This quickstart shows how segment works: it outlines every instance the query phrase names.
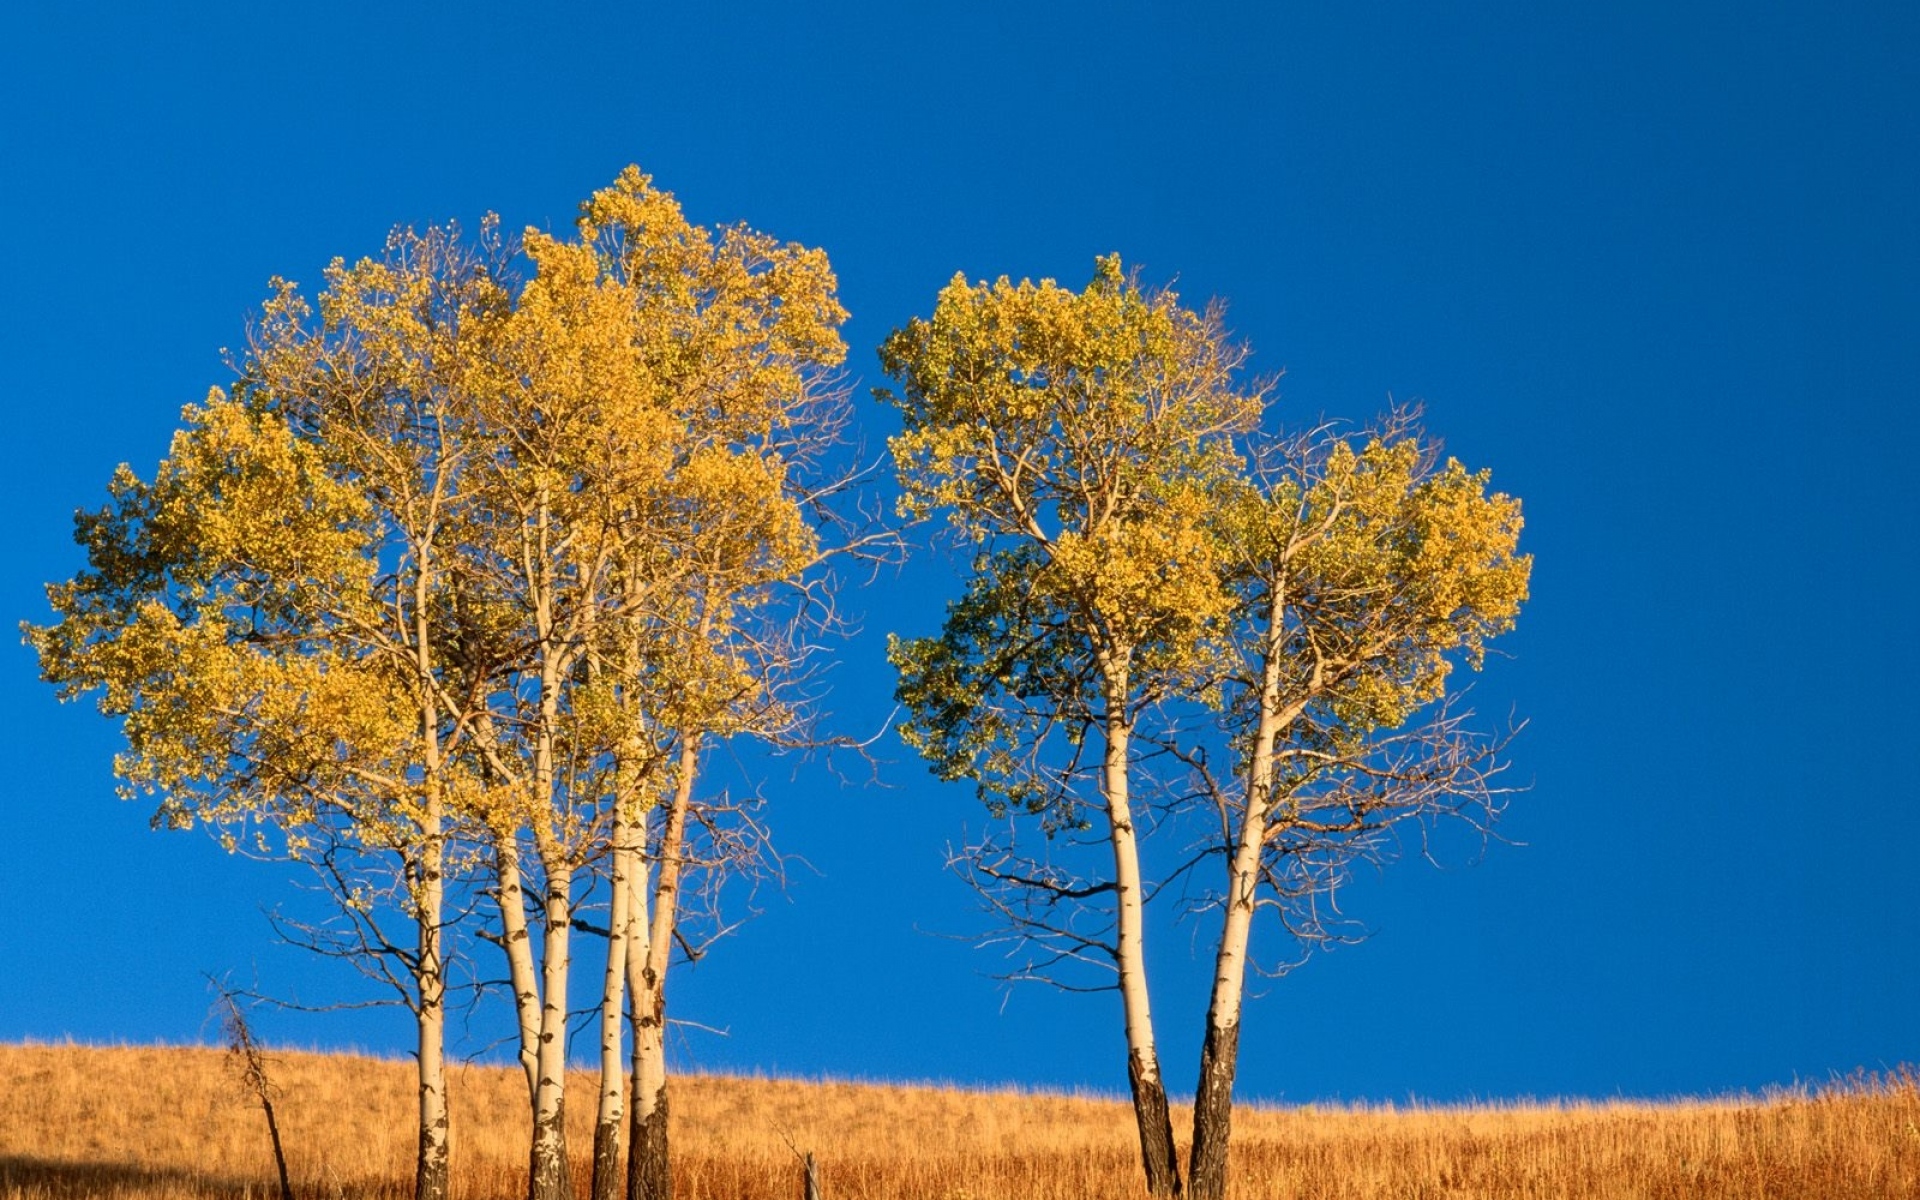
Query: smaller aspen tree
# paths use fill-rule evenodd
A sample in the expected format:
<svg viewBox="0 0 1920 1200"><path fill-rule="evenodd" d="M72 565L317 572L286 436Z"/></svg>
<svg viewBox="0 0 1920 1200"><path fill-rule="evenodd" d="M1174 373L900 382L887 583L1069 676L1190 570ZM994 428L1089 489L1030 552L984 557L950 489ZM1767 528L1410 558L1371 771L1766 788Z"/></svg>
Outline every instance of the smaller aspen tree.
<svg viewBox="0 0 1920 1200"><path fill-rule="evenodd" d="M1140 863L1143 810L1133 792L1140 728L1168 698L1204 684L1212 628L1227 617L1233 599L1207 522L1239 468L1233 440L1259 420L1260 397L1234 386L1241 353L1225 339L1217 314L1187 311L1170 292L1144 293L1112 256L1098 261L1093 281L1078 294L1044 282L970 284L960 276L941 292L931 319L913 321L887 339L880 354L899 391L879 393L901 409L905 431L891 442L908 517L945 513L963 541L978 547L972 579L937 637L893 642L908 719L902 732L945 779L972 778L993 813L1036 816L1048 839L1092 832L1107 844L1106 875L1091 880L991 843L975 847L963 865L994 911L1047 951L1023 973L1046 978L1073 960L1108 967L1122 1001L1128 1070L1148 1190L1156 1196L1178 1195L1181 1185L1147 989L1143 910L1151 884Z"/></svg>
<svg viewBox="0 0 1920 1200"><path fill-rule="evenodd" d="M1237 503L1222 506L1220 526L1237 600L1216 748L1238 778L1213 776L1204 739L1189 735L1180 749L1218 821L1217 851L1226 863L1226 887L1217 897L1222 919L1196 1093L1189 1185L1194 1200L1221 1200L1226 1194L1228 1142L1245 978L1256 910L1275 909L1290 938L1306 950L1332 936L1330 902L1351 863L1388 857L1400 831L1455 816L1485 830L1503 805L1496 781L1505 740L1476 732L1446 690L1455 659L1480 667L1487 640L1511 628L1527 592L1531 558L1515 553L1521 522L1519 501L1488 490L1488 476L1441 459L1410 413L1400 411L1364 439L1348 440L1323 429L1266 444Z"/></svg>

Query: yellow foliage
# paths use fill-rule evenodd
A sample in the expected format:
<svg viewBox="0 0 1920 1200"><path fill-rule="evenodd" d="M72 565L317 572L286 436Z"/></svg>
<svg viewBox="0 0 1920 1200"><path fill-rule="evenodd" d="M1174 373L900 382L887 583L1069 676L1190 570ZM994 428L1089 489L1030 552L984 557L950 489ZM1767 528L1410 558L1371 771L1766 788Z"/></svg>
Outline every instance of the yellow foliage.
<svg viewBox="0 0 1920 1200"><path fill-rule="evenodd" d="M157 796L165 822L274 823L297 848L304 822L342 819L368 844L401 847L463 812L493 827L529 813L600 804L611 756L687 729L732 730L777 717L764 667L739 642L772 585L808 569L820 548L789 478L788 447L805 439L822 372L844 358L834 278L823 254L738 227L714 235L687 222L673 199L632 168L584 203L577 237L524 235L525 281L490 217L472 246L451 229L395 232L380 259L334 260L316 301L276 278L234 386L190 407L151 484L120 468L106 508L79 519L90 567L49 590L56 621L26 630L47 678L69 697L92 691L129 738L117 768L130 788Z"/></svg>

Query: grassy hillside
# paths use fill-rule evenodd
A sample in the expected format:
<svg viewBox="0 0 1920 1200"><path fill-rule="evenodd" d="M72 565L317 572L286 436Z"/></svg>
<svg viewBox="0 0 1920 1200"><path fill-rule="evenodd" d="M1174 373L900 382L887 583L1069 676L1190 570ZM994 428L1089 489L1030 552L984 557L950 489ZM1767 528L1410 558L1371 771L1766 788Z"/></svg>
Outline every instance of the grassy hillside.
<svg viewBox="0 0 1920 1200"><path fill-rule="evenodd" d="M1920 1074L1904 1071L1802 1094L1697 1103L1394 1110L1249 1110L1235 1121L1234 1174L1237 1197L1385 1198L1612 1197L1920 1197ZM679 1195L685 1200L791 1200L800 1190L793 1146L818 1154L827 1199L1070 1200L1141 1193L1128 1109L1120 1101L1015 1092L978 1093L938 1088L698 1077L672 1084ZM241 1095L218 1049L27 1046L0 1047L0 1200L78 1197L265 1199L276 1189L262 1113ZM300 1197L409 1197L411 1177L410 1064L286 1051L272 1057L278 1112ZM500 1068L461 1068L454 1075L456 1197L515 1197L523 1189L523 1091L519 1075ZM584 1182L589 1111L575 1109L574 1148ZM582 1075L577 1095L591 1098L592 1083Z"/></svg>

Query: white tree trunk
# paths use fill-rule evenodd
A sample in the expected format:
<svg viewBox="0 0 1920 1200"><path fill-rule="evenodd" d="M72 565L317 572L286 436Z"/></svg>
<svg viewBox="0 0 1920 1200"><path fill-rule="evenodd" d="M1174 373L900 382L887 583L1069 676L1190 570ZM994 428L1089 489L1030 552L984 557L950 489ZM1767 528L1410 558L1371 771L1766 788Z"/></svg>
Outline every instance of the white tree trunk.
<svg viewBox="0 0 1920 1200"><path fill-rule="evenodd" d="M514 1000L518 1029L518 1058L525 1076L530 1105L538 1083L538 1037L540 1022L539 992L532 942L526 919L524 881L519 865L519 851L510 833L495 836L495 867L498 886L496 896L502 927L501 945L508 964L510 986Z"/></svg>
<svg viewBox="0 0 1920 1200"><path fill-rule="evenodd" d="M444 888L442 836L435 832L420 851L420 878L415 912L418 956L416 968L417 1004L418 1153L416 1167L415 1200L446 1200L450 1185L450 1118L445 1069L445 969L442 918ZM441 824L437 801L429 804L429 823L436 831Z"/></svg>
<svg viewBox="0 0 1920 1200"><path fill-rule="evenodd" d="M636 904L638 918L646 923L629 954L629 985L632 993L634 1036L632 1068L633 1078L628 1166L628 1200L670 1200L672 1189L669 1152L667 1076L664 1050L665 988L677 920L678 888L682 868L686 824L698 768L699 734L682 734L673 792L653 856L658 867L649 914L644 899ZM645 868L636 873L636 890L645 887Z"/></svg>
<svg viewBox="0 0 1920 1200"><path fill-rule="evenodd" d="M541 971L541 1006L537 1048L529 1190L530 1200L572 1200L565 1113L566 1011L570 955L572 869L564 862L554 861L546 865Z"/></svg>
<svg viewBox="0 0 1920 1200"><path fill-rule="evenodd" d="M575 867L567 841L572 799L557 774L560 739L560 697L570 657L555 624L562 575L553 566L553 516L543 494L533 516L538 551L530 558L529 580L539 643L540 667L537 721L532 730L533 765L530 815L543 875L540 1002L535 1064L528 1200L572 1200L565 1114L565 1066L573 872Z"/></svg>
<svg viewBox="0 0 1920 1200"><path fill-rule="evenodd" d="M637 848L634 844L636 823L626 815L630 798L619 796L612 835L607 958L600 1005L600 1057L599 1100L594 1136L592 1200L615 1200L620 1191L619 1159L626 1094L623 1018L627 964L633 933L633 886L630 876L638 862Z"/></svg>
<svg viewBox="0 0 1920 1200"><path fill-rule="evenodd" d="M1276 587L1271 601L1265 644L1259 715L1246 770L1240 823L1230 865L1223 926L1216 954L1216 964L1195 1098L1194 1131L1189 1180L1193 1200L1225 1200L1232 1101L1250 933L1260 879L1261 862L1272 802L1276 740L1287 719L1281 710L1281 658L1284 611L1282 592Z"/></svg>
<svg viewBox="0 0 1920 1200"><path fill-rule="evenodd" d="M1128 1072L1149 1192L1155 1196L1177 1196L1180 1192L1179 1170L1164 1082L1159 1066L1151 1016L1144 949L1144 888L1129 788L1129 748L1131 728L1127 710L1128 689L1127 666L1102 655L1107 685L1102 791L1108 817L1116 890L1116 951L1128 1051Z"/></svg>
<svg viewBox="0 0 1920 1200"><path fill-rule="evenodd" d="M439 705L435 691L433 646L428 611L433 559L427 544L417 548L418 569L413 578L413 645L425 778L425 817L412 881L417 953L415 962L418 1114L415 1200L445 1200L450 1190L450 1114L445 1071L445 947L443 934L445 831L446 821Z"/></svg>

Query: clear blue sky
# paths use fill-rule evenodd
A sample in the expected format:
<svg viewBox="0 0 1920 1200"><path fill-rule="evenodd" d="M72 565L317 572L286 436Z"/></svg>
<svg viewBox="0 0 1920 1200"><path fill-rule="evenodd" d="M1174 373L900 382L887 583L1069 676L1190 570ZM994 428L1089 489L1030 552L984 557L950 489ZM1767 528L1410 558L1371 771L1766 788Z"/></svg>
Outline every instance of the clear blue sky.
<svg viewBox="0 0 1920 1200"><path fill-rule="evenodd" d="M1515 771L1532 782L1485 862L1438 871L1412 860L1359 884L1347 904L1375 933L1271 985L1247 1018L1241 1093L1271 1099L1702 1094L1920 1059L1920 815L1914 379L1920 375L1920 10L1900 4L1618 4L1552 17L1538 4L1432 5L944 3L521 6L13 5L0 20L0 214L10 245L0 316L7 508L0 603L9 620L45 616L41 585L78 567L70 520L123 460L150 472L184 403L201 398L275 272L312 284L330 256L376 253L389 226L500 212L509 225L565 226L581 198L636 161L704 223L739 221L826 248L840 274L854 374L878 383L872 347L955 273L1086 279L1095 255L1115 250L1196 302L1218 295L1264 371L1284 369L1281 417L1370 416L1391 397L1420 399L1452 451L1525 500L1535 597L1476 692L1482 712L1530 717ZM942 847L981 817L966 787L943 787L891 742L884 788L847 788L811 767L768 777L769 819L799 867L757 920L673 985L678 1015L728 1032L685 1031L674 1053L687 1068L1124 1088L1116 999L998 988L988 956L930 934L971 929L970 895L941 871ZM111 789L117 731L82 704L60 708L19 646L0 653L0 751L13 766L0 806L0 1039L191 1040L204 1033L204 969L317 1001L345 994L346 976L275 947L257 910L288 895L278 871L230 859L201 834L159 834ZM847 648L829 702L841 729L871 731L891 704L880 634L932 628L952 566L929 558L859 594L871 633ZM1172 1082L1190 1088L1208 965L1191 929L1155 926L1156 1010ZM270 1039L401 1053L409 1037L402 1012L261 1018ZM890 423L866 404L865 431L877 446ZM509 1031L480 1021L469 1049Z"/></svg>

